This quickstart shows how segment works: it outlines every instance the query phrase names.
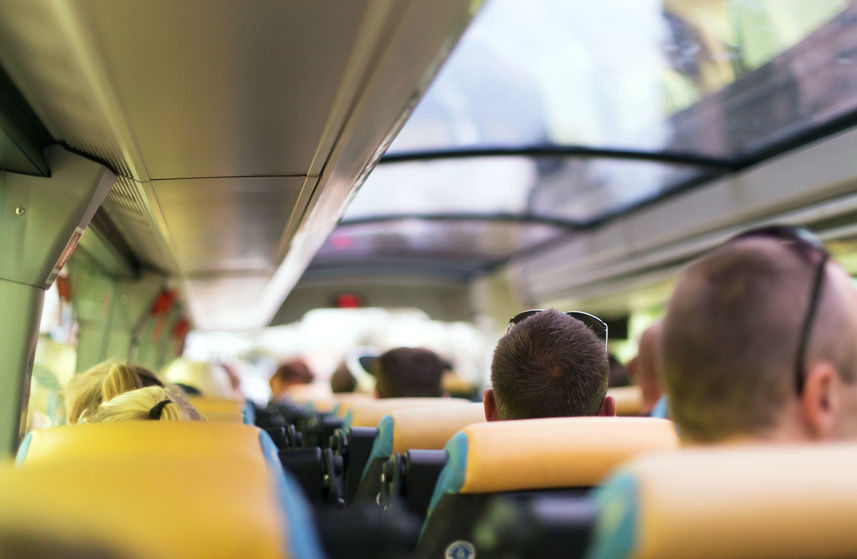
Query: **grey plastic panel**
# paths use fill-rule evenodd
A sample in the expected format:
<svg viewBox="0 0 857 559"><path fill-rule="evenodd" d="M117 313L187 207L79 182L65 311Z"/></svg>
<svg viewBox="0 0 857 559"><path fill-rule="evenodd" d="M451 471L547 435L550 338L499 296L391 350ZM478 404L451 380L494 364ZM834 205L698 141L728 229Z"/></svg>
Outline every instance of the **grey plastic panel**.
<svg viewBox="0 0 857 559"><path fill-rule="evenodd" d="M280 239L296 204L305 181L303 177L265 177L261 178L226 178L156 181L152 184L172 239L179 265L184 273L216 272L224 274L236 271L269 271L277 265L277 251Z"/></svg>

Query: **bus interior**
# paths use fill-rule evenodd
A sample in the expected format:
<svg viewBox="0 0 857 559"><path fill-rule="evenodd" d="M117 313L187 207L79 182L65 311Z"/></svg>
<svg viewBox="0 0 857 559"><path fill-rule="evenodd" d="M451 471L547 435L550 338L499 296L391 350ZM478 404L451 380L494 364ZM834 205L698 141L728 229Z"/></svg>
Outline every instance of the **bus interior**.
<svg viewBox="0 0 857 559"><path fill-rule="evenodd" d="M676 432L661 419L624 418L578 431L579 423L552 419L538 438L522 427L484 423L480 399L489 384L491 353L511 317L525 309L578 309L600 316L609 326L608 349L624 364L634 357L642 331L661 316L681 268L743 229L782 222L810 229L851 276L857 274L857 4L848 0L324 0L320 1L154 0L0 0L0 425L0 443L10 463L0 474L0 556L48 556L73 549L43 541L84 541L81 557L102 549L119 557L511 557L855 556L857 549L827 524L803 548L774 521L755 535L701 528L672 510L641 549L592 548L594 511L585 491L638 452L675 448ZM133 363L157 372L204 362L228 371L242 396L194 399L210 426L105 426L64 426L64 388L73 377L107 360ZM446 360L448 402L374 402L371 361L397 346L429 347ZM269 379L280 362L302 358L316 373L306 392L269 405ZM802 456L789 449L756 455L744 472L795 459L781 477L802 484ZM690 454L681 459L728 485L729 457ZM329 380L339 365L350 368L363 398L331 394ZM457 452L489 456L462 481L447 471ZM651 458L638 469L656 487L672 466ZM640 395L615 391L621 415L637 415ZM609 463L596 472L568 467L571 461L590 462ZM160 473L141 487L118 474L125 467L132 477ZM111 487L105 503L91 496L99 482ZM675 481L672 490L690 502L694 492ZM775 511L747 507L751 523ZM849 461L850 446L822 451ZM540 476L549 485L531 487L516 480ZM850 502L824 516L855 513ZM628 440L621 448L588 440ZM439 497L451 485L459 500ZM840 548L819 548L823 536ZM699 539L677 537L681 526Z"/></svg>

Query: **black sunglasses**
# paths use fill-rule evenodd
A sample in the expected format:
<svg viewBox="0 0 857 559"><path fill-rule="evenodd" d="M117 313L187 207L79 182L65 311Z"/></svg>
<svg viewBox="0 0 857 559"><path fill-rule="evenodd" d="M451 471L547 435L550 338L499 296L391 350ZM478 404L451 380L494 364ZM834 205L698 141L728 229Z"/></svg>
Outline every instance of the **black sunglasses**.
<svg viewBox="0 0 857 559"><path fill-rule="evenodd" d="M605 348L607 346L608 336L608 327L606 323L595 315L581 311L569 311L564 314L580 321L589 328L599 337L604 339ZM509 320L507 328L507 333L511 330L513 326L530 317L544 310L545 309L530 309L517 314Z"/></svg>
<svg viewBox="0 0 857 559"><path fill-rule="evenodd" d="M810 263L815 256L820 256L814 270L814 277L811 288L808 309L802 324L795 365L795 376L796 388L798 395L802 395L805 381L804 366L806 353L824 279L825 266L830 257L820 240L805 228L785 225L771 225L743 232L730 239L727 244L741 239L754 238L771 238L791 247Z"/></svg>

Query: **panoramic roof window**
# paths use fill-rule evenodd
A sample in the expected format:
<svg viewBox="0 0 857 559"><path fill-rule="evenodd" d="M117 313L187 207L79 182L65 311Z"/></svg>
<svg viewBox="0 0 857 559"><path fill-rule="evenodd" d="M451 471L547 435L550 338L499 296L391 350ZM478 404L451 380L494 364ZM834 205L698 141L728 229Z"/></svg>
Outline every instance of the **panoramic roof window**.
<svg viewBox="0 0 857 559"><path fill-rule="evenodd" d="M509 216L520 219L583 225L605 217L662 193L667 185L674 185L697 176L699 172L698 167L673 165L647 161L599 158L517 157L486 157L476 158L405 162L379 166L367 180L345 214L342 223L405 215L429 217L480 216L488 217Z"/></svg>
<svg viewBox="0 0 857 559"><path fill-rule="evenodd" d="M441 221L408 219L385 222L340 225L317 253L310 271L333 267L351 267L363 270L383 268L402 271L409 269L416 271L467 276L503 261L512 255L557 237L565 232L563 228L542 224L519 224L500 221L468 220Z"/></svg>
<svg viewBox="0 0 857 559"><path fill-rule="evenodd" d="M424 269L433 266L475 271L585 228L594 227L663 196L701 184L840 129L857 117L857 0L603 0L596 2L557 0L494 0L486 3L387 152L351 202L339 226L310 267L357 266ZM488 247L482 235L504 240Z"/></svg>
<svg viewBox="0 0 857 559"><path fill-rule="evenodd" d="M854 7L845 0L603 0L596 2L494 0L487 2L390 150L389 154L461 148L539 145L579 145L653 151L678 151L733 158L817 124L813 118L823 113L826 119L854 107L855 82L847 80L857 62L853 32Z"/></svg>

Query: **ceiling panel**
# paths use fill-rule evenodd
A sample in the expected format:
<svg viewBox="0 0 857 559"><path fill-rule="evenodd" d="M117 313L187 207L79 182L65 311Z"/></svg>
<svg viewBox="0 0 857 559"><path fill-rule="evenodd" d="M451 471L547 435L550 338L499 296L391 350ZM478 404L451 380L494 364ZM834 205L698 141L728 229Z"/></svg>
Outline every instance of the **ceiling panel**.
<svg viewBox="0 0 857 559"><path fill-rule="evenodd" d="M369 1L265 2L265 9L247 9L247 3L228 0L148 0L144 2L87 1L86 12L127 118L151 179L307 174L322 137L366 11Z"/></svg>
<svg viewBox="0 0 857 559"><path fill-rule="evenodd" d="M189 275L213 272L271 271L279 263L278 254L282 236L305 181L302 177L266 177L258 178L201 179L153 181L152 185L174 246L180 270Z"/></svg>
<svg viewBox="0 0 857 559"><path fill-rule="evenodd" d="M267 285L270 276L259 274L223 276L214 278L186 278L184 285L188 293L192 312L195 322L206 325L209 329L232 330L258 328L258 318L254 312L257 304L258 295Z"/></svg>

